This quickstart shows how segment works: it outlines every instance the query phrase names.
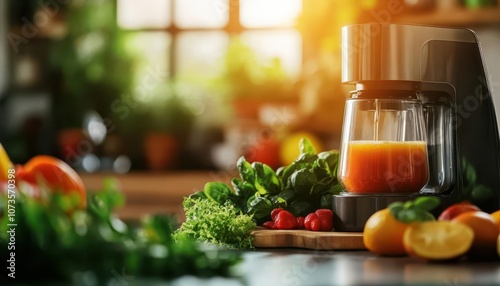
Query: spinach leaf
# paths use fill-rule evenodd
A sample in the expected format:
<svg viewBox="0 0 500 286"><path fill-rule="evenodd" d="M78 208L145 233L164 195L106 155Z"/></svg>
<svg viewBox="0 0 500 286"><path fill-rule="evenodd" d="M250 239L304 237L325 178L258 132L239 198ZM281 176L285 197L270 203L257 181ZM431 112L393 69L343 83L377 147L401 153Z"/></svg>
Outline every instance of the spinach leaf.
<svg viewBox="0 0 500 286"><path fill-rule="evenodd" d="M264 164L257 162L251 163L255 174L255 187L259 194L264 195L268 194L270 195L274 195L280 192L281 188L281 182L272 168Z"/></svg>
<svg viewBox="0 0 500 286"><path fill-rule="evenodd" d="M205 184L204 191L203 191L207 198L211 199L212 200L221 204L225 203L233 192L231 188L226 184L221 182L210 182Z"/></svg>
<svg viewBox="0 0 500 286"><path fill-rule="evenodd" d="M310 170L306 169L302 169L293 173L291 177L290 176L290 180L292 187L295 191L296 192L300 194L309 194L312 189L313 186L316 182L316 178L314 174Z"/></svg>
<svg viewBox="0 0 500 286"><path fill-rule="evenodd" d="M254 196L250 198L249 199L247 203L248 209L248 213L253 215L254 218L258 221L264 218L269 217L271 212L273 208L273 206L272 202L268 199L264 197L258 196Z"/></svg>
<svg viewBox="0 0 500 286"><path fill-rule="evenodd" d="M289 207L289 209L294 215L299 216L305 216L315 210L312 205L312 204L307 201L294 201Z"/></svg>
<svg viewBox="0 0 500 286"><path fill-rule="evenodd" d="M300 153L303 154L310 154L314 155L318 153L316 152L315 148L312 145L310 141L306 138L301 138L300 142L299 140L299 145Z"/></svg>
<svg viewBox="0 0 500 286"><path fill-rule="evenodd" d="M237 168L239 172L241 179L248 182L252 184L255 182L255 175L256 177L254 170L249 162L248 163L242 155L237 162Z"/></svg>
<svg viewBox="0 0 500 286"><path fill-rule="evenodd" d="M247 205L247 200L251 197L257 192L254 185L253 185L247 181L242 181L242 180L238 178L234 178L231 183L232 183L233 189L235 190L235 194L231 196L230 197L230 198L237 207L241 209L243 213L247 213L248 212Z"/></svg>

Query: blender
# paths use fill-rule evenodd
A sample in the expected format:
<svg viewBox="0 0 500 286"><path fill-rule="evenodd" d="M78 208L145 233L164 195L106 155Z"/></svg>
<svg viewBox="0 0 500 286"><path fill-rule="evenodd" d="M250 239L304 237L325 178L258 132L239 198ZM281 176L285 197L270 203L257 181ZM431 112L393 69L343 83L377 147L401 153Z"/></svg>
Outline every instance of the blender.
<svg viewBox="0 0 500 286"><path fill-rule="evenodd" d="M410 25L369 23L346 26L342 30L342 82L356 86L346 101L341 143L338 176L344 190L338 195L333 196L334 225L337 231L362 231L366 220L375 212L386 207L392 202L409 200L422 195L438 196L441 200L439 211L453 203L478 197L473 203L479 206L483 211L491 212L500 208L500 145L496 118L485 65L482 58L480 44L473 30Z"/></svg>

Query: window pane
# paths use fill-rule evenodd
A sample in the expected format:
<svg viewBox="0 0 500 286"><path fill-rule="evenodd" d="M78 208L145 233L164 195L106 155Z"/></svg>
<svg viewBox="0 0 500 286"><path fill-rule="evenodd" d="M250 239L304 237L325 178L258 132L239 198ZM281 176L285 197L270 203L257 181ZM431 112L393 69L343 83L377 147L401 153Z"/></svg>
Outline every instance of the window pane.
<svg viewBox="0 0 500 286"><path fill-rule="evenodd" d="M123 28L128 29L153 28L161 28L169 26L171 22L170 11L171 4L169 0L144 0L140 1L134 0L117 0L117 11L118 25Z"/></svg>
<svg viewBox="0 0 500 286"><path fill-rule="evenodd" d="M249 27L288 27L293 26L302 9L301 0L241 0L240 15L242 25Z"/></svg>
<svg viewBox="0 0 500 286"><path fill-rule="evenodd" d="M175 0L175 9L174 20L176 25L183 28L217 28L225 26L228 22L229 8L230 3L235 2L232 0L216 0Z"/></svg>
<svg viewBox="0 0 500 286"><path fill-rule="evenodd" d="M163 32L139 32L129 42L130 48L140 54L141 58L141 62L138 64L136 72L136 82L138 85L147 84L149 88L153 89L155 85L159 85L163 82L168 80L169 76L169 70L170 58L171 38L170 34Z"/></svg>
<svg viewBox="0 0 500 286"><path fill-rule="evenodd" d="M220 71L222 57L226 54L228 43L228 37L226 33L222 32L186 32L180 34L176 43L176 70L179 75L184 76L202 75L205 76L216 76Z"/></svg>
<svg viewBox="0 0 500 286"><path fill-rule="evenodd" d="M249 31L242 34L242 39L244 43L253 49L256 54L264 63L268 63L271 59L276 58L280 59L282 65L285 71L291 76L295 76L300 73L302 60L302 43L300 33L294 30L279 30L277 31Z"/></svg>

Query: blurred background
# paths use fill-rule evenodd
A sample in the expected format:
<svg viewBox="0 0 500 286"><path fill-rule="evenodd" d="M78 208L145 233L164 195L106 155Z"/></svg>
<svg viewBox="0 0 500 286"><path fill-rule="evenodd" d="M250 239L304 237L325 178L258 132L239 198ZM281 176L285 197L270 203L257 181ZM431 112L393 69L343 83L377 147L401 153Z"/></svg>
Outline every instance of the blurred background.
<svg viewBox="0 0 500 286"><path fill-rule="evenodd" d="M248 160L265 162L275 168L296 158L299 137L307 136L319 150L338 148L344 102L350 88L341 84L340 32L343 25L354 23L406 23L466 27L476 31L482 44L496 106L500 106L500 5L498 0L371 0L351 1L329 0L46 0L11 0L0 2L0 140L15 163L23 163L35 154L49 154L59 157L81 172L123 173L145 170L165 171L174 170L231 170L239 156L245 155Z"/></svg>

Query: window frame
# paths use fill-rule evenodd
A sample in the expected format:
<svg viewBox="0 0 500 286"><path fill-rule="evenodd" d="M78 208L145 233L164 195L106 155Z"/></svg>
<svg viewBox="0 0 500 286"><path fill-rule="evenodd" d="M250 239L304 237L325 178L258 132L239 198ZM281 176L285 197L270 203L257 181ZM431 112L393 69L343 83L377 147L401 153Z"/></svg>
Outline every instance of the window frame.
<svg viewBox="0 0 500 286"><path fill-rule="evenodd" d="M168 59L167 70L169 77L175 77L178 73L177 51L176 47L180 34L187 32L225 32L229 38L240 35L245 32L252 31L268 31L293 30L299 33L302 39L304 39L302 33L295 25L291 26L254 27L249 28L242 25L240 18L240 0L228 0L228 22L222 27L195 27L185 28L177 26L175 22L175 10L176 0L170 0L171 23L166 28L151 28L147 27L143 28L126 29L119 27L121 30L134 33L147 32L164 32L170 35L170 47L167 59ZM301 62L304 63L304 41L301 41ZM304 7L304 0L301 0L302 7Z"/></svg>

